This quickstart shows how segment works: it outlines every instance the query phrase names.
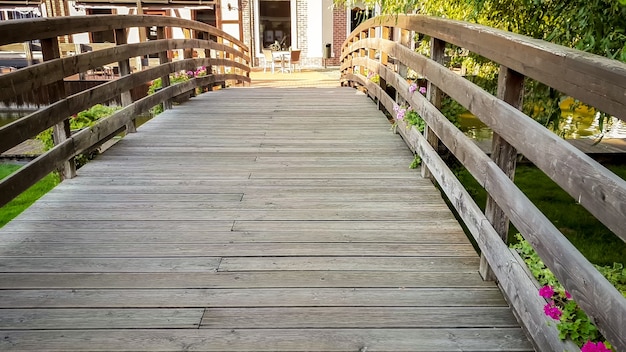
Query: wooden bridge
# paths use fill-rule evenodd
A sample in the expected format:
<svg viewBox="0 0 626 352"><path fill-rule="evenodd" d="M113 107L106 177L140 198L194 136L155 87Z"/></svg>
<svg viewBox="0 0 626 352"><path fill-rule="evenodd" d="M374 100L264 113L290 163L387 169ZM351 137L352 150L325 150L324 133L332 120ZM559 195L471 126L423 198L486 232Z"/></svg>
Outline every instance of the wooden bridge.
<svg viewBox="0 0 626 352"><path fill-rule="evenodd" d="M523 77L532 77L623 119L626 65L480 26L418 16L372 19L359 27L343 46L342 87L280 89L248 86L250 57L244 44L211 26L185 20L146 16L92 16L0 23L0 45L41 38L45 63L0 76L0 99L40 89L48 93L52 104L0 130L0 153L54 125L57 146L0 182L0 205L6 203L48 173L60 168L65 180L0 231L0 349L4 351L434 351L574 351L578 347L562 339L542 308L547 302L537 294L537 283L500 237L510 218L618 351L626 350L626 301L510 181L517 151L535 163L624 240L626 183L518 111ZM445 41L475 52L502 64L498 97L492 96L441 66ZM491 159L456 129L437 109L444 91L494 128L496 140ZM57 37L73 33L115 30L117 47L60 59ZM483 214L438 155L439 145L445 145L489 192L492 200ZM64 77L116 61L123 77L68 97L61 88ZM163 101L165 111L76 172L71 159L122 132L134 132L133 118ZM124 108L88 129L70 135L68 117L99 102L121 95ZM126 44L126 28L156 25L162 39L168 26L190 29L196 39L163 39L146 43ZM396 118L398 136L392 132L382 108L394 116L395 105L411 105L427 123L425 135ZM419 55L406 46L414 31L432 36L432 60ZM133 103L128 90L161 76L164 89ZM410 67L429 81L427 97L411 92L404 76ZM129 58L158 52L162 65L131 73ZM168 74L208 66L207 74L170 86ZM480 258L440 193L444 192L483 254ZM174 63L167 60L169 50L184 50L186 59ZM416 153L423 159L422 173L408 168ZM556 60L563 69L579 72L574 78L554 72ZM172 108L171 100L198 95ZM381 77L376 84L366 70ZM193 48L205 57L192 58Z"/></svg>

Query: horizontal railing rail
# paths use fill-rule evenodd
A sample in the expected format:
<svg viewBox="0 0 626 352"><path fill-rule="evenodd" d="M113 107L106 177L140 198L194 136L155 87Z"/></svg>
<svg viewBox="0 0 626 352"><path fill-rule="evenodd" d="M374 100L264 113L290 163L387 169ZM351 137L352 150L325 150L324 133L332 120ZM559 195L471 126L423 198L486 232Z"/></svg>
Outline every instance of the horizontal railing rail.
<svg viewBox="0 0 626 352"><path fill-rule="evenodd" d="M353 31L342 47L342 79L345 84L362 87L393 115L394 108L405 102L421 116L426 123L425 134L397 119L397 129L412 150L422 158L426 175L431 174L446 194L479 245L483 258L481 272L486 278L493 274L539 350L571 350L576 347L561 341L554 326L550 326L542 308L546 302L538 295L534 281L504 242L509 219L529 242L549 268L596 324L607 339L619 350L626 350L626 300L563 235L512 182L518 151L530 160L619 237L626 242L626 182L598 163L520 111L524 77L532 78L621 119L626 119L626 64L518 35L478 25L418 15L402 15L370 19ZM485 57L500 65L497 96L492 95L442 64L447 42ZM460 103L494 131L494 145L490 158L439 111L443 93ZM486 190L490 198L484 213L478 207L436 151L440 140ZM429 82L426 96L410 93L408 80L401 75L409 67ZM415 32L431 37L431 59L419 54L407 46ZM365 74L365 69L379 75L380 83L373 83ZM387 86L393 87L397 95L392 97L387 94Z"/></svg>
<svg viewBox="0 0 626 352"><path fill-rule="evenodd" d="M49 173L59 169L63 177L73 177L75 173L72 158L101 144L123 131L134 132L134 121L137 116L162 103L169 109L174 96L187 95L198 87L203 89L217 85L225 86L226 82L249 83L250 61L249 50L243 43L217 28L199 22L161 16L129 16L99 15L80 17L46 18L34 20L4 21L0 23L0 32L8 34L0 38L0 45L37 40L41 41L44 62L0 75L0 100L6 100L28 92L44 90L49 99L48 104L36 111L14 122L0 128L0 154L52 127L55 132L55 146L0 182L0 206L4 205ZM103 49L61 58L58 37L78 33L93 32L114 29L117 44ZM65 78L116 62L120 71L120 77L66 97L63 86ZM71 116L98 104L110 101L121 96L123 108L107 118L98 121L95 125L73 134L69 132L69 120ZM127 43L127 33L131 28L156 26L159 39L141 43ZM133 102L130 95L130 89L148 84L161 77L163 89ZM131 73L130 59L147 56L158 53L159 65ZM169 74L194 71L201 67L206 67L206 75L190 77L188 81L170 86ZM177 39L166 39L165 34L168 27L175 27L193 31L190 35L199 38ZM185 59L170 62L168 53L179 48L185 52ZM192 58L193 49L203 51L204 57Z"/></svg>

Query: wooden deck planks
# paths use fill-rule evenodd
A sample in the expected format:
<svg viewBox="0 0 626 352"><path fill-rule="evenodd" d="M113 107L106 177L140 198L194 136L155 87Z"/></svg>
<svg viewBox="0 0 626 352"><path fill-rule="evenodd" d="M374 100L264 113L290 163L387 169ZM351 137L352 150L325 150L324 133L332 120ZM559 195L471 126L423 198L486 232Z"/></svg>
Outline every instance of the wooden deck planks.
<svg viewBox="0 0 626 352"><path fill-rule="evenodd" d="M67 180L0 231L0 350L51 351L177 351L360 351L529 351L533 350L495 285L481 280L478 274L478 257L434 186L408 167L413 157L371 101L353 90L341 88L273 89L227 89L196 97L142 126L137 134L127 136L98 159L79 170L77 179Z"/></svg>

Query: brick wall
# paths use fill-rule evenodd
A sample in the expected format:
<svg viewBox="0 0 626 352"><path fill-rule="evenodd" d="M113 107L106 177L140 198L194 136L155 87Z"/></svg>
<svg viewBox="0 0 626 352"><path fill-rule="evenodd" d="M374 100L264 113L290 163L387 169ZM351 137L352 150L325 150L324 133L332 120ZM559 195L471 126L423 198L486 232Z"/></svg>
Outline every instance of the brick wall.
<svg viewBox="0 0 626 352"><path fill-rule="evenodd" d="M249 47L252 64L254 64L255 58L255 44L252 40L253 34L251 31L253 23L253 1L249 0L241 0L240 4L241 8L242 18L243 36L242 41Z"/></svg>
<svg viewBox="0 0 626 352"><path fill-rule="evenodd" d="M340 61L341 53L341 48L343 44L347 37L347 11L344 7L336 6L333 10L333 39L332 48L333 54L331 59L327 60L327 65L339 65Z"/></svg>
<svg viewBox="0 0 626 352"><path fill-rule="evenodd" d="M308 57L308 42L307 37L308 23L307 15L308 17L308 0L296 0L296 15L297 29L297 46L301 51L301 55L304 59ZM295 14L290 14L293 16Z"/></svg>

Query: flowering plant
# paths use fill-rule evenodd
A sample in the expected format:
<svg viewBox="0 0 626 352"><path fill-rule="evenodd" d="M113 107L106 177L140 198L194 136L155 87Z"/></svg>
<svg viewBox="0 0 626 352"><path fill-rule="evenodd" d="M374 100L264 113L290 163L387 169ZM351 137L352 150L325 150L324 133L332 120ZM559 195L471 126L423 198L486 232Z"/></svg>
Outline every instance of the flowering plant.
<svg viewBox="0 0 626 352"><path fill-rule="evenodd" d="M565 290L550 270L546 267L532 247L522 236L517 234L518 243L512 246L520 255L530 270L533 275L543 286L539 289L538 294L547 300L543 313L556 321L560 339L570 338L573 342L582 347L582 352L606 352L611 351L611 345L607 342L593 342L603 338L598 330L585 313L572 298L571 294Z"/></svg>
<svg viewBox="0 0 626 352"><path fill-rule="evenodd" d="M595 343L590 341L589 341L581 347L581 352L611 352L611 349L602 342Z"/></svg>
<svg viewBox="0 0 626 352"><path fill-rule="evenodd" d="M419 91L422 95L426 94L426 87L420 87L415 83L411 83L408 90L412 95L415 91Z"/></svg>
<svg viewBox="0 0 626 352"><path fill-rule="evenodd" d="M380 81L380 76L373 71L368 70L367 75L367 79L373 82L374 83L379 83Z"/></svg>
<svg viewBox="0 0 626 352"><path fill-rule="evenodd" d="M187 77L191 79L191 78L198 77L206 76L207 74L207 70L206 66L201 66L203 67L198 68L194 71L190 71L192 70L186 72Z"/></svg>

